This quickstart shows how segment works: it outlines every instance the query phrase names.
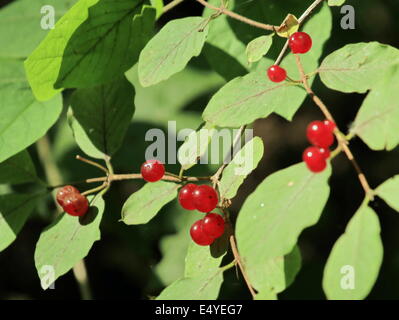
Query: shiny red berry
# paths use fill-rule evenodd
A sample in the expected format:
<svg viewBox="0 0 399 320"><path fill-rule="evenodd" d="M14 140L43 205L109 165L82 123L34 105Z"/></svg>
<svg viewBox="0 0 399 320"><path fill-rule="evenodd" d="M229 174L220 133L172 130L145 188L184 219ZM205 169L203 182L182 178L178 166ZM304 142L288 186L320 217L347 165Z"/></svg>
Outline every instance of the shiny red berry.
<svg viewBox="0 0 399 320"><path fill-rule="evenodd" d="M293 53L298 54L302 54L306 53L311 49L312 45L312 40L310 36L307 33L303 32L296 32L290 36L289 41L289 45Z"/></svg>
<svg viewBox="0 0 399 320"><path fill-rule="evenodd" d="M199 211L206 213L211 211L216 208L216 207L218 203L218 196L216 190L210 186L206 185L199 185L193 192L193 201L196 209Z"/></svg>
<svg viewBox="0 0 399 320"><path fill-rule="evenodd" d="M87 198L79 193L72 193L65 197L64 202L63 208L66 213L72 216L82 216L86 214L89 208L89 204Z"/></svg>
<svg viewBox="0 0 399 320"><path fill-rule="evenodd" d="M180 189L178 197L178 200L180 204L184 209L189 210L195 210L196 208L194 204L193 197L193 191L198 187L194 184L190 183Z"/></svg>
<svg viewBox="0 0 399 320"><path fill-rule="evenodd" d="M335 130L336 126L336 124L332 121L328 120L324 120L323 122L325 126L329 131L333 132Z"/></svg>
<svg viewBox="0 0 399 320"><path fill-rule="evenodd" d="M326 167L327 165L325 155L321 153L319 148L315 147L308 147L303 153L303 160L306 164L309 170L316 173L323 171Z"/></svg>
<svg viewBox="0 0 399 320"><path fill-rule="evenodd" d="M56 195L56 199L59 205L62 206L64 205L64 201L67 196L71 194L75 193L79 194L80 192L74 187L70 185L68 185L58 190L58 191Z"/></svg>
<svg viewBox="0 0 399 320"><path fill-rule="evenodd" d="M144 180L148 182L154 182L158 181L164 176L165 172L165 168L163 164L160 161L156 160L149 160L142 164L141 169L141 173Z"/></svg>
<svg viewBox="0 0 399 320"><path fill-rule="evenodd" d="M203 227L203 220L197 220L192 226L190 230L190 234L193 241L197 244L201 246L207 246L212 244L215 239L216 238L211 237L205 233L204 234Z"/></svg>
<svg viewBox="0 0 399 320"><path fill-rule="evenodd" d="M285 80L287 76L286 70L283 68L277 65L273 65L267 70L267 74L269 78L272 82L277 82L275 83L281 82Z"/></svg>
<svg viewBox="0 0 399 320"><path fill-rule="evenodd" d="M214 238L218 238L222 236L224 232L225 228L225 222L222 216L218 214L214 213L209 213L204 217L202 226L204 233L205 233L209 236Z"/></svg>
<svg viewBox="0 0 399 320"><path fill-rule="evenodd" d="M325 159L328 159L330 156L330 150L326 148L319 148L320 153L324 156Z"/></svg>
<svg viewBox="0 0 399 320"><path fill-rule="evenodd" d="M322 148L328 148L333 144L334 140L334 136L332 132L328 129L322 121L313 121L308 125L306 134L309 141L309 142L315 146Z"/></svg>

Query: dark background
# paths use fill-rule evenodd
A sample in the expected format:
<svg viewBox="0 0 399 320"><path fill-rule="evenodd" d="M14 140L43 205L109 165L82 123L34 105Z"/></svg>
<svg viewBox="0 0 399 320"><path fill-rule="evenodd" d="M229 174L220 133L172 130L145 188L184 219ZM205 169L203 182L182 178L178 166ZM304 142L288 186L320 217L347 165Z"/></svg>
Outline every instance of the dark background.
<svg viewBox="0 0 399 320"><path fill-rule="evenodd" d="M141 185L136 182L117 183L107 197L106 215L102 223L102 240L95 243L86 261L94 298L117 298L144 299L158 294L162 286L151 271L161 258L159 241L164 235L176 233L176 228L166 215L159 215L146 226L129 227L117 222L122 201ZM283 293L279 295L279 299L324 299L321 284L324 265L334 242L344 232L347 222L362 202L363 193L354 170L344 156L340 155L333 162L334 173L331 179L331 196L318 224L304 231L300 237L299 244L303 258L302 267L294 283ZM0 254L0 299L80 299L79 290L71 272L56 281L56 290L41 291L33 260L35 245L42 230L49 222L45 215L38 214L29 220L14 243ZM304 133L307 123L323 116L308 98L291 123L273 115L255 123L255 134L263 137L266 151L261 164L249 178L234 201L233 212L238 210L243 200L270 173L300 161L301 154L307 143ZM332 36L326 45L324 55L348 43L367 41L377 41L399 47L399 2L395 0L367 0L355 1L347 0L356 10L356 30L342 30L339 25L340 17L339 8L332 7L334 28ZM377 212L381 222L382 236L385 250L383 262L379 277L368 299L399 299L399 215L377 198L371 205ZM398 149L391 152L373 152L357 138L351 142L351 147L373 188L399 172ZM314 88L330 108L343 132L350 126L365 96L357 94L346 94L329 91L317 79ZM226 280L219 298L243 299L250 298L242 279L237 279L234 270L225 273ZM58 162L60 169L66 172L68 177L97 176L98 172L73 164L73 154L79 153L77 149ZM201 14L202 7L193 0L188 0L160 19L159 26L174 18ZM134 143L140 144L138 131L143 133L150 125L145 123L139 123L135 125L136 141L130 141L140 159L132 160L132 168L142 162L144 145L137 147ZM190 110L199 111L212 94L211 91L185 107ZM42 210L51 212L55 208L49 198ZM193 63L208 69L205 59L199 58ZM57 126L50 131L50 137L55 138ZM37 160L36 149L30 148L31 155ZM129 169L121 164L116 170L123 171ZM12 1L0 0L0 7ZM38 172L44 174L37 161Z"/></svg>

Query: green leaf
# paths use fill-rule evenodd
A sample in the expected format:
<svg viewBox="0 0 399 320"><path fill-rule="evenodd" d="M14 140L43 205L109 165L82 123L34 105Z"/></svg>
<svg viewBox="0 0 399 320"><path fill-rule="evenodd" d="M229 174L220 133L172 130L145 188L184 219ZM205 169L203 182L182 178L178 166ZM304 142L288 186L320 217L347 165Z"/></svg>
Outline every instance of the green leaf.
<svg viewBox="0 0 399 320"><path fill-rule="evenodd" d="M328 0L328 5L331 6L340 6L344 4L346 0Z"/></svg>
<svg viewBox="0 0 399 320"><path fill-rule="evenodd" d="M16 239L17 235L20 231L24 225L28 217L34 209L37 203L39 195L27 194L18 194L14 193L12 194L0 195L0 235L1 233L0 242L0 252L6 248Z"/></svg>
<svg viewBox="0 0 399 320"><path fill-rule="evenodd" d="M162 258L155 268L154 271L164 285L170 285L171 283L184 276L184 269L185 259L188 247L192 241L188 231L193 223L198 220L198 216L195 214L188 214L178 203L172 210L178 215L177 233L163 237L160 242L160 250L162 254Z"/></svg>
<svg viewBox="0 0 399 320"><path fill-rule="evenodd" d="M67 118L69 126L72 129L73 137L76 143L82 151L86 153L89 157L100 159L104 159L105 154L98 149L93 143L90 139L86 132L80 124L73 115L72 109L68 109Z"/></svg>
<svg viewBox="0 0 399 320"><path fill-rule="evenodd" d="M114 154L122 144L124 137L132 118L134 111L134 97L135 93L134 88L126 78L123 77L115 81L100 86L84 89L79 89L74 92L71 99L71 106L73 111L73 115L82 127L93 144L99 151L110 156Z"/></svg>
<svg viewBox="0 0 399 320"><path fill-rule="evenodd" d="M145 184L140 190L132 194L127 200L123 206L122 211L122 221L129 225L144 224L150 221L159 211L162 207L177 197L177 192L179 185L173 183L162 181L157 181L159 182Z"/></svg>
<svg viewBox="0 0 399 320"><path fill-rule="evenodd" d="M45 36L49 32L41 27L41 20L47 21L48 10L41 14L41 9L45 6L52 6L54 9L54 19L57 20L68 10L75 1L67 0L19 0L11 3L0 10L0 57L7 58L20 58L27 57Z"/></svg>
<svg viewBox="0 0 399 320"><path fill-rule="evenodd" d="M222 178L219 185L219 190L221 198L225 198L229 199L234 198L239 188L244 181L247 176L256 168L259 162L263 156L264 149L262 139L258 137L254 137L253 139L246 143L244 147L235 155L230 163L226 167L223 172Z"/></svg>
<svg viewBox="0 0 399 320"><path fill-rule="evenodd" d="M238 249L245 264L248 275L254 281L262 281L264 269L271 260L288 254L294 247L300 234L304 229L317 223L329 195L328 179L331 173L331 168L326 169L323 173L315 174L310 172L303 162L275 173L266 178L245 201L238 216L236 227L236 233Z"/></svg>
<svg viewBox="0 0 399 320"><path fill-rule="evenodd" d="M270 81L265 75L265 69L274 62L269 59L263 59L256 71L252 72L245 76L236 78L228 83L217 92L212 98L206 107L202 115L204 120L221 127L238 127L242 125L248 124L259 118L264 118L274 112L291 121L291 119L302 103L306 96L306 92L300 87L288 82L280 83L277 84ZM306 24L303 30L319 40L314 45L311 51L307 54L302 56L302 62L306 71L309 72L317 68L318 64L318 60L321 56L324 43L329 38L331 27L331 13L328 6L323 6L319 12ZM286 70L290 70L292 78L299 79L299 75L293 55L289 55L284 60L282 65Z"/></svg>
<svg viewBox="0 0 399 320"><path fill-rule="evenodd" d="M208 26L206 26L206 20L200 17L187 17L189 18L176 19L169 22L150 40L140 54L138 69L139 78L142 86L147 87L155 84L167 79L174 74L184 69L191 58L200 54L208 32Z"/></svg>
<svg viewBox="0 0 399 320"><path fill-rule="evenodd" d="M0 59L0 158L1 162L23 150L43 136L47 131L57 120L62 110L62 102L60 94L49 101L45 102L40 102L36 101L26 81L22 62L18 60L6 60Z"/></svg>
<svg viewBox="0 0 399 320"><path fill-rule="evenodd" d="M385 71L385 78L375 85L364 101L357 115L350 131L358 136L373 150L393 150L399 143L399 135L396 133L399 126L399 96L397 90L397 84L399 80L399 70L395 68L395 73L389 78L389 71Z"/></svg>
<svg viewBox="0 0 399 320"><path fill-rule="evenodd" d="M251 63L259 61L269 50L272 44L274 34L270 34L272 35L262 36L258 37L253 40L247 45L246 52L248 62Z"/></svg>
<svg viewBox="0 0 399 320"><path fill-rule="evenodd" d="M216 132L214 126L209 123L205 123L198 131L194 131L188 135L185 142L181 146L178 151L178 160L181 164L183 169L186 170L194 166L203 155L207 152L209 143Z"/></svg>
<svg viewBox="0 0 399 320"><path fill-rule="evenodd" d="M164 5L163 0L150 0L151 5L156 9L156 19L160 18L159 17L163 12Z"/></svg>
<svg viewBox="0 0 399 320"><path fill-rule="evenodd" d="M199 277L191 278L187 278L179 279L163 290L156 300L216 300L218 296L221 285L223 281L223 273L221 269L219 269L209 274L205 274Z"/></svg>
<svg viewBox="0 0 399 320"><path fill-rule="evenodd" d="M323 279L323 288L329 300L357 300L365 298L371 290L377 278L382 261L383 255L383 248L380 236L380 226L378 218L374 211L365 205L362 205L352 218L348 224L344 234L340 237L334 245L326 264Z"/></svg>
<svg viewBox="0 0 399 320"><path fill-rule="evenodd" d="M174 282L160 293L156 300L214 300L217 298L223 279L223 269L219 268L221 262L223 258L224 254L213 258L210 247L205 247L199 246L191 242L186 258L185 273L185 277Z"/></svg>
<svg viewBox="0 0 399 320"><path fill-rule="evenodd" d="M40 100L47 100L62 88L90 87L104 83L118 77L132 66L137 60L139 52L152 34L155 17L155 9L148 7L141 8L145 0L122 0L118 1L110 0L80 0L59 20L55 27L47 36L25 62L28 79L35 95Z"/></svg>
<svg viewBox="0 0 399 320"><path fill-rule="evenodd" d="M399 50L390 46L374 42L364 43L349 44L327 56L323 61L319 69L320 78L325 85L329 88L343 92L354 92L363 93L372 88L380 81L386 77L390 69L399 64Z"/></svg>
<svg viewBox="0 0 399 320"><path fill-rule="evenodd" d="M399 190L399 175L397 175L386 181L376 189L376 194L380 197L390 206L394 209L399 212L399 196L398 198Z"/></svg>
<svg viewBox="0 0 399 320"><path fill-rule="evenodd" d="M57 218L54 222L43 231L36 245L35 258L35 264L41 283L42 288L46 289L58 278L74 267L76 263L87 255L96 240L100 240L100 231L99 227L104 211L104 201L100 196L94 197L89 195L90 209L86 215L82 218L74 217L67 214L63 214Z"/></svg>
<svg viewBox="0 0 399 320"><path fill-rule="evenodd" d="M30 182L38 182L39 178L37 177L35 168L28 151L25 150L6 160L0 164L0 184L18 184Z"/></svg>
<svg viewBox="0 0 399 320"><path fill-rule="evenodd" d="M203 52L212 69L219 73L225 79L229 81L238 76L242 76L248 72L247 59L245 52L246 47L244 43L239 40L231 27L229 17L222 15L216 19L212 20L207 39ZM204 17L208 18L215 13L215 11L206 7L203 14ZM210 0L207 2L215 6L220 6L220 0ZM233 7L236 0L229 0L229 4Z"/></svg>

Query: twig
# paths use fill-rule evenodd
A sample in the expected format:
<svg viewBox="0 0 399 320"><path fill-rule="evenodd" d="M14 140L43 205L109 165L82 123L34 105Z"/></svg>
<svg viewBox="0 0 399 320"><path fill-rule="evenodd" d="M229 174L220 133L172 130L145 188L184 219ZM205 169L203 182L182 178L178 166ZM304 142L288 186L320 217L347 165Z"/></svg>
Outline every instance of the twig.
<svg viewBox="0 0 399 320"><path fill-rule="evenodd" d="M108 174L108 169L103 166L93 161L80 156L81 155L77 155L76 158L76 159L91 165L96 167L103 171L107 174Z"/></svg>
<svg viewBox="0 0 399 320"><path fill-rule="evenodd" d="M234 151L244 131L245 131L246 125L240 127L232 143L230 154L227 154L224 160L222 165L217 171L211 178L214 187L217 185L224 170L231 161L232 160Z"/></svg>
<svg viewBox="0 0 399 320"><path fill-rule="evenodd" d="M336 126L334 133L336 137L339 144L349 160L350 160L357 173L360 182L366 194L370 199L374 199L374 192L371 188L366 178L349 147L348 142L345 137L340 130ZM329 111L327 107L317 95L313 91L309 85L307 78L304 71L303 66L300 59L300 55L295 54L296 63L298 67L304 87L306 91L315 103L320 109L326 118L327 119L335 123L336 123L332 115Z"/></svg>
<svg viewBox="0 0 399 320"><path fill-rule="evenodd" d="M185 0L174 0L172 1L163 7L163 10L161 15L162 15L169 11L184 1Z"/></svg>
<svg viewBox="0 0 399 320"><path fill-rule="evenodd" d="M298 20L299 25L302 25L303 23L313 12L324 0L315 0L305 11ZM279 65L284 57L289 45L289 40L287 40L276 61L275 60L275 65Z"/></svg>
<svg viewBox="0 0 399 320"><path fill-rule="evenodd" d="M256 294L256 293L251 285L248 277L243 266L237 247L234 235L231 235L230 238L230 243L232 251L234 258L240 269L247 286L251 294L253 299L255 298Z"/></svg>
<svg viewBox="0 0 399 320"><path fill-rule="evenodd" d="M258 28L270 31L273 31L279 27L277 26L261 23L257 21L248 18L240 15L222 7L217 7L210 4L207 1L203 0L196 0L204 6L216 11L222 14L224 14L232 18L253 26Z"/></svg>

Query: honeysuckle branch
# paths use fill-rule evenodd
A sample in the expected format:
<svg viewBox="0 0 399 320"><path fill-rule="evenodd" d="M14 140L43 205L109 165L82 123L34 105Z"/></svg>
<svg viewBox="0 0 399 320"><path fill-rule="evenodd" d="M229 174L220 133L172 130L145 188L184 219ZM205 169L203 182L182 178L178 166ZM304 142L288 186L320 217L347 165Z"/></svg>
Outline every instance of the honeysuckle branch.
<svg viewBox="0 0 399 320"><path fill-rule="evenodd" d="M223 14L247 24L258 28L270 31L272 31L276 30L279 26L269 25L271 24L266 24L250 19L246 17L233 12L223 7L217 7L210 4L207 1L203 0L195 0L204 6L213 10L221 14Z"/></svg>
<svg viewBox="0 0 399 320"><path fill-rule="evenodd" d="M304 12L300 17L298 20L299 25L300 27L303 23L313 12L321 3L325 1L326 0L315 0ZM287 52L289 45L289 41L287 38L287 40L279 55L274 64L277 65L279 65L284 57L286 52Z"/></svg>
<svg viewBox="0 0 399 320"><path fill-rule="evenodd" d="M361 185L365 192L366 196L372 200L374 197L374 192L370 186L367 180L365 175L362 171L359 165L350 149L348 141L343 133L336 127L334 131L338 143L342 150L346 155L351 162L357 173ZM314 102L320 109L324 115L326 119L336 123L333 117L328 108L324 103L313 91L310 86L300 59L300 55L295 54L295 58L298 69L300 73L303 85L306 91L311 98Z"/></svg>
<svg viewBox="0 0 399 320"><path fill-rule="evenodd" d="M91 165L96 167L103 171L107 174L108 174L108 169L96 162L83 157L77 154L76 159Z"/></svg>
<svg viewBox="0 0 399 320"><path fill-rule="evenodd" d="M184 1L186 0L174 0L172 1L163 7L162 15L163 14L164 14L172 9Z"/></svg>

